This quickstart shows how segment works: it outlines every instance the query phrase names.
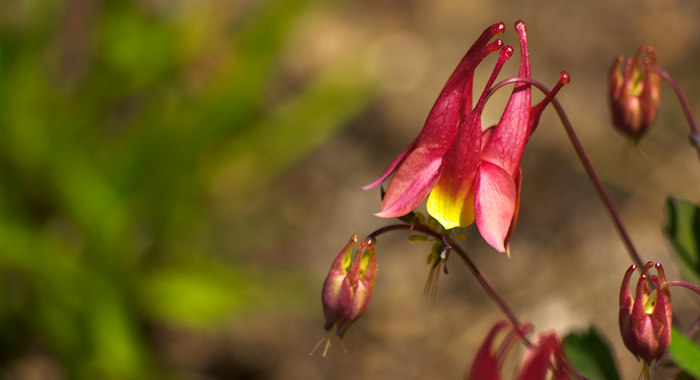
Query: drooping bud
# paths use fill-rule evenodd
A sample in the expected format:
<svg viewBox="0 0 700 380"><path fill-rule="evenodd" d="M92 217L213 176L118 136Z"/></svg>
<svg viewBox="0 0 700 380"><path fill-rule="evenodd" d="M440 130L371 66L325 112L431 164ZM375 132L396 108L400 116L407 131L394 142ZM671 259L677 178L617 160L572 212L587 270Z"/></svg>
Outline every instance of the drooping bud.
<svg viewBox="0 0 700 380"><path fill-rule="evenodd" d="M325 318L325 329L330 332L335 326L337 335L341 339L351 324L355 322L365 311L372 295L377 272L377 263L376 250L372 239L368 239L360 243L358 251L354 261L350 261L353 247L358 243L358 235L353 235L348 243L340 252L334 261L324 284L322 292L322 300Z"/></svg>
<svg viewBox="0 0 700 380"><path fill-rule="evenodd" d="M638 142L655 120L657 115L660 99L660 78L659 74L652 72L651 68L659 67L653 47L641 46L638 50L633 59L625 59L621 56L617 57L610 68L608 88L614 127L634 142ZM620 65L624 60L624 64L620 73Z"/></svg>
<svg viewBox="0 0 700 380"><path fill-rule="evenodd" d="M326 323L324 327L327 331L342 320L352 300L351 288L347 276L347 271L350 265L352 249L358 243L358 239L357 235L353 235L350 240L337 256L332 264L330 271L323 285L322 298L323 309Z"/></svg>
<svg viewBox="0 0 700 380"><path fill-rule="evenodd" d="M661 285L666 283L666 278L661 264L649 262L644 266L637 284L634 300L630 288L630 279L637 266L633 265L625 272L620 293L620 306L619 319L621 334L626 347L638 358L642 358L647 365L653 360L658 360L666 351L671 344L672 312L670 301L670 292L668 288L661 289ZM657 269L658 276L652 275L651 280L657 290L650 292L647 276L647 271L653 266Z"/></svg>
<svg viewBox="0 0 700 380"><path fill-rule="evenodd" d="M530 344L524 353L520 365L513 378L519 380L543 380L547 379L560 380L569 380L580 377L565 357L560 340L554 332L540 334L537 344ZM506 337L502 339L498 347L494 347L494 342L501 331L508 327L508 322L500 321L492 327L477 353L471 368L465 375L465 380L502 380L501 371L504 361L513 345L533 326L523 325L519 334L514 328Z"/></svg>

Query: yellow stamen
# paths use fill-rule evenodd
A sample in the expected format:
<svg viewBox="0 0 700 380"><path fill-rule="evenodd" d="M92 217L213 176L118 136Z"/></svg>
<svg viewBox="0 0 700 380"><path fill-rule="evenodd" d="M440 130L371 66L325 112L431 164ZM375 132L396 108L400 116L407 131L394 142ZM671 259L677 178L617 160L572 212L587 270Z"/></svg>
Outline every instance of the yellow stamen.
<svg viewBox="0 0 700 380"><path fill-rule="evenodd" d="M654 310L656 299L656 290L654 290L649 296L647 300L644 305L644 310L646 314L652 314Z"/></svg>

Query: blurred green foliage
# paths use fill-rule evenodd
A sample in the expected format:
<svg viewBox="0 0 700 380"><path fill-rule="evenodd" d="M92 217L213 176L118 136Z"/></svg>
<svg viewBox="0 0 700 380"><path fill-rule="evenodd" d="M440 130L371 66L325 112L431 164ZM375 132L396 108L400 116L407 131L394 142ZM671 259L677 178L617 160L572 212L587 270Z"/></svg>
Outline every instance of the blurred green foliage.
<svg viewBox="0 0 700 380"><path fill-rule="evenodd" d="M353 59L337 62L281 99L268 96L279 84L278 63L291 27L314 4L309 1L286 0L257 2L159 1L110 1L74 0L41 2L28 0L4 3L0 23L0 329L0 365L5 365L35 346L44 348L61 361L65 377L79 379L135 379L161 377L168 371L159 368L147 339L146 326L162 321L200 325L251 306L266 276L215 258L203 241L206 198L214 176L225 168L236 180L232 197L240 197L261 186L333 133L364 106L372 92L366 81L348 74Z"/></svg>
<svg viewBox="0 0 700 380"><path fill-rule="evenodd" d="M665 222L663 226L663 230L667 239L671 245L673 255L687 280L696 284L700 284L700 208L695 204L688 200L674 196L668 196L665 203L664 208Z"/></svg>
<svg viewBox="0 0 700 380"><path fill-rule="evenodd" d="M590 379L611 380L620 380L620 378L612 351L607 340L592 324L587 330L569 333L564 338L562 342L566 356L579 373Z"/></svg>
<svg viewBox="0 0 700 380"><path fill-rule="evenodd" d="M672 331L672 336L671 345L669 349L669 355L674 362L688 375L692 376L692 378L700 378L700 348L697 343L687 337L685 333L674 327Z"/></svg>
<svg viewBox="0 0 700 380"><path fill-rule="evenodd" d="M674 196L668 196L664 206L665 222L663 226L663 230L672 249L672 254L686 279L693 284L698 284L700 279L700 207L691 201ZM670 358L686 373L694 378L700 377L700 346L693 339L697 338L697 332L691 337L686 336L687 333L673 327L672 338L669 353Z"/></svg>

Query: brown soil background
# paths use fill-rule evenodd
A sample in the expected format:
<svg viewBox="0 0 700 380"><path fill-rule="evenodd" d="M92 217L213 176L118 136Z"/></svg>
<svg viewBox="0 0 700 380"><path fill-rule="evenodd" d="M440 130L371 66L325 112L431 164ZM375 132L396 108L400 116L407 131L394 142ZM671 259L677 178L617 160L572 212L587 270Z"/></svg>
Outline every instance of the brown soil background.
<svg viewBox="0 0 700 380"><path fill-rule="evenodd" d="M606 85L609 65L617 54L632 56L641 43L655 47L662 68L676 76L695 112L700 112L700 2L692 0L551 1L366 0L318 2L294 25L286 50L277 64L280 76L279 93L290 92L337 60L349 59L348 80L371 80L378 89L368 107L316 150L261 187L242 195L226 187L236 183L223 172L220 185L212 190L207 218L212 251L228 255L270 279L271 289L280 289L285 297L269 298L262 289L251 307L207 331L161 326L153 329L158 358L181 379L461 379L487 330L502 314L458 260L449 261L449 275L441 277L436 299L421 296L428 271L425 261L429 245L407 243L407 233L384 236L378 242L379 272L370 308L345 336L346 354L335 340L327 358L308 354L324 333L320 292L331 262L353 233L363 236L390 222L372 216L380 207L378 191L362 191L361 186L373 181L419 131L438 93L463 54L486 27L501 20L507 24L506 43L518 47L513 25L520 18L528 24L532 77L551 87L556 83L560 71L567 70L572 80L558 96L643 258L664 263L669 279L680 279L661 232L663 200L670 192L700 202L700 169L697 156L688 143L688 128L671 88L664 83L658 121L637 149L628 149L625 139L611 128ZM522 320L532 322L538 331L554 330L562 334L595 325L611 342L624 379L637 379L640 366L620 341L617 323L619 285L630 261L609 218L591 186L553 110L547 109L522 161L523 181L520 216L511 244L512 258L496 253L482 241L475 228L467 229L466 249ZM10 372L24 379L53 378L55 363L41 354L14 363ZM698 312L698 301L683 290L672 291L674 310L687 324ZM483 117L484 126L496 123L509 89L490 99ZM482 87L494 56L480 66L474 88ZM516 74L516 58L505 67L501 79Z"/></svg>
<svg viewBox="0 0 700 380"><path fill-rule="evenodd" d="M700 109L700 95L697 90L700 49L700 3L689 1L599 1L577 2L545 1L430 1L355 1L320 8L300 25L284 69L300 76L340 54L355 53L366 65L357 67L358 75L374 75L381 92L359 119L254 197L256 204L272 204L285 241L258 245L254 254L261 266L311 268L319 289L308 295L312 311L294 316L257 315L235 321L229 344L232 358L264 378L305 379L461 379L486 331L502 314L457 259L449 263L450 275L442 277L435 301L421 296L427 273L427 245L409 244L398 234L380 239L378 245L380 270L370 308L345 337L346 355L336 342L327 358L307 354L324 332L319 296L321 284L333 258L353 232L362 236L387 223L371 215L380 209L377 191L362 191L416 135L440 89L462 55L484 28L498 20L507 23L506 43L517 46L512 26L518 18L527 22L533 78L552 87L562 69L570 73L572 80L559 97L644 259L664 262L671 278L678 278L660 229L665 195L672 193L698 200L700 180L697 157L687 142L687 127L670 87L664 83L659 120L637 149L626 149L626 140L611 128L606 97L606 81L609 65L617 54L631 56L642 43L655 47L662 67L677 77L695 111ZM552 110L548 109L526 151L522 164L524 174L521 212L512 244L512 259L493 252L471 228L466 243L467 250L522 319L533 322L539 331L554 329L562 334L593 324L610 339L624 379L636 378L640 367L620 342L617 321L620 278L630 262L621 243ZM673 291L675 310L688 321L689 313L697 312L697 302L682 291ZM484 125L494 124L501 109L496 100L486 107ZM477 72L483 82L490 60ZM511 61L506 70L513 75L516 64Z"/></svg>

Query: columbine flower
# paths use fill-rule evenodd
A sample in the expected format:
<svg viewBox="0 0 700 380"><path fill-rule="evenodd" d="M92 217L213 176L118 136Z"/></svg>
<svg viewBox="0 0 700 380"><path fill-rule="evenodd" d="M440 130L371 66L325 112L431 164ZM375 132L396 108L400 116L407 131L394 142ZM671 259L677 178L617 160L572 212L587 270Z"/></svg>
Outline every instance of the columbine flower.
<svg viewBox="0 0 700 380"><path fill-rule="evenodd" d="M333 263L323 286L322 295L322 300L325 318L325 329L330 333L335 326L337 336L341 339L349 328L365 311L372 295L377 272L377 263L376 250L372 239L367 239L361 243L354 261L351 256L353 247L358 243L358 235L353 235L348 243L340 252ZM330 334L324 351L324 357L330 344Z"/></svg>
<svg viewBox="0 0 700 380"><path fill-rule="evenodd" d="M514 378L518 380L545 380L551 372L553 380L569 380L574 372L570 365L565 359L559 339L554 333L545 333L540 335L537 344L529 347ZM501 369L505 357L518 338L518 334L513 330L502 340L499 348L494 350L494 342L498 334L509 325L506 321L499 321L490 331L478 351L470 370L465 376L465 380L502 380Z"/></svg>
<svg viewBox="0 0 700 380"><path fill-rule="evenodd" d="M660 76L649 69L659 67L654 51L651 47L641 46L638 50L633 59L625 59L621 56L617 57L610 68L609 77L609 95L614 125L618 131L630 138L633 142L637 142L646 132L656 118L660 100ZM620 74L620 63L625 62ZM640 62L645 55L647 56Z"/></svg>
<svg viewBox="0 0 700 380"><path fill-rule="evenodd" d="M624 275L620 293L620 304L619 321L622 338L626 346L637 358L642 358L647 365L654 359L658 360L666 351L671 343L672 315L670 300L670 292L668 288L663 289L659 292L662 284L666 283L666 278L661 264L648 262L643 268L636 287L635 297L633 300L630 288L630 279L636 268L635 264L631 266ZM653 266L657 269L658 276L652 274L651 279L656 288L655 292L650 292L647 276L647 272Z"/></svg>
<svg viewBox="0 0 700 380"><path fill-rule="evenodd" d="M387 168L379 179L365 188L375 187L395 171L382 204L382 210L375 215L386 218L399 217L410 212L428 196L427 211L447 229L467 226L475 221L481 234L488 243L500 252L506 251L518 215L521 174L520 163L525 145L535 128L545 104L550 100L559 87L538 106L531 107L530 84L517 83L498 125L482 132L481 117L487 94L506 60L512 55L512 48L503 46L500 40L488 43L492 37L503 32L504 24L498 23L487 29L467 53L448 81L433 107L419 136ZM497 50L501 52L492 74L475 106L472 109L472 81L475 69L485 56ZM520 20L516 25L521 49L519 77L530 78L529 56L525 24Z"/></svg>
<svg viewBox="0 0 700 380"><path fill-rule="evenodd" d="M417 207L428 195L438 182L445 165L446 157L458 134L471 136L468 140L468 145L462 153L468 161L468 166L473 167L477 165L480 152L481 135L480 114L485 99L480 99L476 107L472 110L472 85L474 72L478 64L489 54L498 50L505 51L501 40L488 43L495 35L502 34L505 28L503 23L498 23L485 30L463 58L447 82L428 116L422 131L406 150L399 155L386 169L378 180L363 188L367 189L376 187L393 173L396 172L390 183L382 203L382 210L376 216L388 218L399 217L407 214ZM505 55L499 62L500 67L505 59ZM490 80L487 89L494 81ZM474 172L471 177L476 177Z"/></svg>

